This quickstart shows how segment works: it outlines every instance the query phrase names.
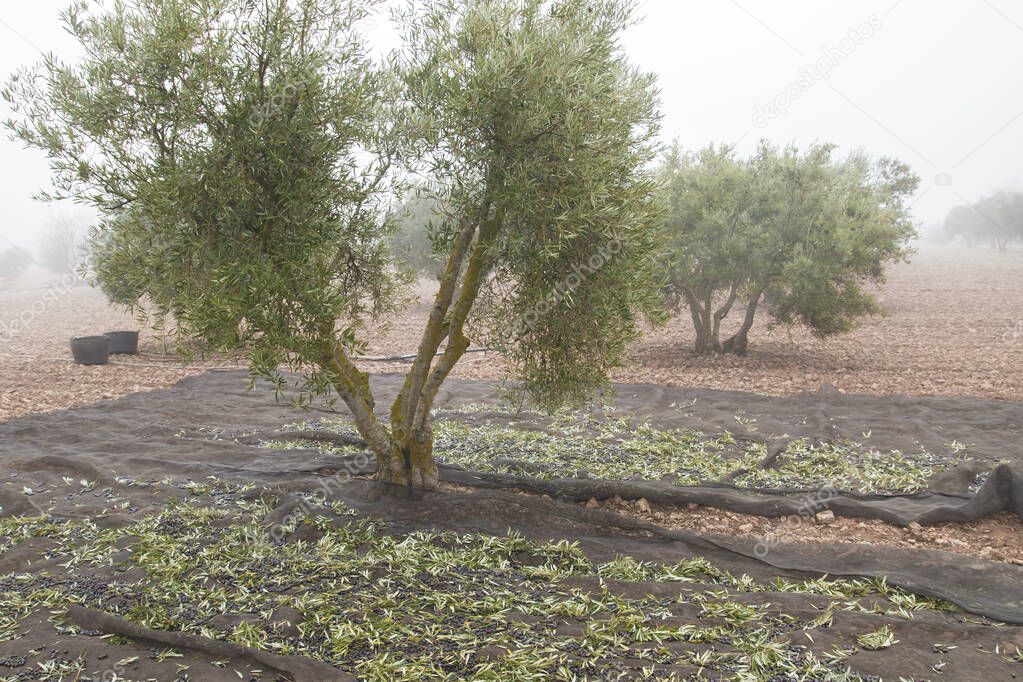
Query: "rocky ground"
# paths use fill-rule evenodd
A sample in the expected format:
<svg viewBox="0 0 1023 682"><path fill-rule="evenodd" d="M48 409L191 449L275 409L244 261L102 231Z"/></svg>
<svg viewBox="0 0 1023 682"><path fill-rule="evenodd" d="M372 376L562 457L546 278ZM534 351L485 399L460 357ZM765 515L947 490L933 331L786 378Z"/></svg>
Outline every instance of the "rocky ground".
<svg viewBox="0 0 1023 682"><path fill-rule="evenodd" d="M143 328L140 356L118 357L102 367L81 367L71 363L67 338L143 326L109 306L98 291L36 273L0 289L0 679L252 679L567 679L608 674L661 679L880 679L892 676L1011 679L1023 670L1021 630L975 614L1019 622L1020 516L1006 512L966 523L896 524L823 512L804 517L763 518L702 505L671 505L613 496L571 503L514 491L485 491L446 482L441 491L413 505L379 499L368 481L324 478L338 459L336 453L248 447L221 435L294 423L295 412L245 390L241 373L215 373L155 392L210 369L245 369L241 357L204 357L184 366L161 334ZM856 436L872 452L933 452L938 459L895 459L918 467L849 470L800 456L771 475L797 486L837 472L854 482L915 490L942 462L977 456L987 466L1018 455L1018 403L841 396L823 383L847 392L1023 401L1023 253L929 251L895 270L881 294L889 315L867 321L854 333L822 344L801 330L756 328L749 358L698 358L688 350L692 335L683 317L644 336L615 380L659 385L625 387L619 398L627 412L753 444L780 434L811 436L819 431ZM400 355L412 351L428 305L423 302L372 336L370 355ZM486 401L489 382L453 382L444 393L459 420L518 422L523 417L478 410ZM499 357L482 352L466 357L455 376L485 380L505 376ZM510 438L504 432L461 453L477 465ZM544 451L530 438L512 441L541 463L566 447L559 440ZM715 449L698 447L685 466L715 469ZM374 373L401 372L402 362L365 361ZM760 543L770 548L769 562L749 559ZM802 580L808 575L859 575L862 579ZM628 460L610 457L603 466L617 472ZM967 610L919 594L950 597ZM124 396L83 410L61 410ZM398 377L375 377L393 389ZM677 457L670 441L659 455ZM664 387L745 391L741 394ZM445 436L463 446L464 433Z"/></svg>
<svg viewBox="0 0 1023 682"><path fill-rule="evenodd" d="M1023 401L1023 252L998 253L986 250L929 249L920 252L911 263L896 266L879 294L887 314L866 320L855 332L823 342L802 329L769 328L765 319L754 329L750 356L743 358L698 357L691 353L692 331L683 315L662 328L651 330L632 349L628 365L614 374L615 381L736 390L781 395L816 389L824 383L855 393L960 396ZM139 329L139 321L109 306L100 292L81 283L70 288L53 276L35 272L0 287L0 359L0 419L80 405L141 390L171 385L181 378L215 367L243 367L241 359L223 357L203 358L185 367L158 333L143 330L140 357L120 357L107 367L78 367L70 361L67 338L118 329ZM421 283L422 302L371 335L370 355L395 355L413 352L427 311L431 283ZM453 375L465 378L501 378L505 371L500 358L489 352L466 356ZM363 363L373 372L403 371L401 362Z"/></svg>

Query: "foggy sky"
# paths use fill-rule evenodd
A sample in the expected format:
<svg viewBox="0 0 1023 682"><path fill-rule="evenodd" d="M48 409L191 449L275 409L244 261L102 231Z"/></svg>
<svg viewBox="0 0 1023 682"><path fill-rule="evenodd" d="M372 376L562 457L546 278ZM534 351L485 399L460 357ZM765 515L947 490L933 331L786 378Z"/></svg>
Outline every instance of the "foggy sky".
<svg viewBox="0 0 1023 682"><path fill-rule="evenodd" d="M849 2L810 0L646 0L639 3L645 20L626 35L626 49L636 64L659 75L666 142L676 138L689 149L715 142L734 143L745 154L763 137L778 143L837 142L844 152L860 147L874 156L894 156L908 162L923 179L912 208L918 222L940 222L949 209L1002 188L1023 189L1023 89L1018 86L1023 57L1023 4L1013 0L892 0ZM0 144L0 249L7 248L4 238L31 249L46 221L55 214L82 213L85 209L56 207L31 200L31 194L48 185L48 170L43 156L4 136ZM74 43L58 24L58 13L69 0L37 0L28 4L5 0L0 7L0 74L4 79L19 66L37 61L42 50L71 59L76 53ZM379 49L393 47L392 34L383 26L373 34ZM11 115L6 104L0 101L0 119Z"/></svg>

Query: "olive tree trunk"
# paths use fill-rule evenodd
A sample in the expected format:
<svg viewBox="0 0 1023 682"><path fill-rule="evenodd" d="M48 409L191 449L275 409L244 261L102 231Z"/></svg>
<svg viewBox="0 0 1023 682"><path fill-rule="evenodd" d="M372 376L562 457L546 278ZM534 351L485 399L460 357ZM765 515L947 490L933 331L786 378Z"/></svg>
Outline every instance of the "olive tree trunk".
<svg viewBox="0 0 1023 682"><path fill-rule="evenodd" d="M439 482L438 468L433 456L433 440L432 431L428 426L421 431L394 437L391 448L385 453L376 453L378 464L377 479L382 482L412 488L435 489Z"/></svg>
<svg viewBox="0 0 1023 682"><path fill-rule="evenodd" d="M369 386L369 375L357 369L343 353L336 353L329 366L334 376L334 388L351 410L356 428L377 459L377 480L398 486L431 490L436 488L439 482L438 469L433 456L433 434L428 420L417 428L404 411L406 390L401 392L392 409L392 421L389 429L384 426L374 412L374 403Z"/></svg>
<svg viewBox="0 0 1023 682"><path fill-rule="evenodd" d="M442 384L471 343L464 332L466 322L486 274L486 252L504 220L500 213L491 214L490 200L485 200L479 213L487 218L479 222L466 221L453 243L415 359L391 408L389 428L375 414L368 374L359 370L343 350L334 343L329 347L327 367L330 371L335 389L352 412L357 429L377 458L377 479L385 483L429 490L435 489L439 483L438 468L433 457L432 406Z"/></svg>
<svg viewBox="0 0 1023 682"><path fill-rule="evenodd" d="M688 304L696 333L694 352L700 354L722 353L722 346L720 339L720 328L722 320L728 315L738 296L737 286L732 285L725 301L719 308L714 309L714 294L713 290L704 291L702 297L690 290L684 290L684 295Z"/></svg>
<svg viewBox="0 0 1023 682"><path fill-rule="evenodd" d="M756 313L763 291L758 289L751 298L747 306L743 322L738 331L731 337L721 344L721 353L742 356L746 355L748 348L748 335L754 323Z"/></svg>

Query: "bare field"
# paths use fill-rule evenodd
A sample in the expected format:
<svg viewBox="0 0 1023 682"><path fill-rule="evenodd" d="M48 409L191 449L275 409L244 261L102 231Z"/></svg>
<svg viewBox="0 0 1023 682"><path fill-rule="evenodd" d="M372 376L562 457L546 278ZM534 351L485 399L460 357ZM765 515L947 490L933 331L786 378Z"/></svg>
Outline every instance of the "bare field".
<svg viewBox="0 0 1023 682"><path fill-rule="evenodd" d="M783 394L814 389L829 382L842 391L852 393L970 397L1011 400L1023 400L1023 251L1001 253L978 249L930 249L919 252L911 263L894 266L879 296L887 315L867 319L852 333L820 341L803 329L768 329L767 319L762 316L751 334L750 356L743 358L702 358L689 351L693 335L687 319L675 318L669 326L649 334L634 350L632 366L616 375L617 380Z"/></svg>
<svg viewBox="0 0 1023 682"><path fill-rule="evenodd" d="M650 329L632 350L628 365L613 374L614 381L744 391L778 395L817 389L826 382L845 392L1023 400L1023 250L1003 253L979 249L926 249L917 254L911 263L894 266L879 296L887 315L865 319L854 332L825 340L817 339L805 329L780 327L771 330L768 318L762 314L752 332L748 357L698 356L691 351L695 336L686 311L662 328ZM400 321L378 344L375 352L388 353L414 348L413 335L425 319L428 309L424 304ZM455 376L470 378L498 378L504 375L498 357L471 356L456 369ZM729 320L737 326L744 310L734 310Z"/></svg>
<svg viewBox="0 0 1023 682"><path fill-rule="evenodd" d="M830 383L842 391L855 393L960 396L1023 401L1023 251L1000 253L986 250L923 249L910 263L894 267L880 295L888 315L865 320L855 332L822 342L802 329L770 328L762 318L751 335L751 354L744 358L698 357L691 352L693 334L687 316L679 316L663 328L651 330L633 348L628 366L613 374L617 382L725 389L771 394L788 394ZM37 273L2 285L0 293L0 363L0 419L81 405L134 392L167 386L213 367L244 367L239 358L212 357L183 366L157 334L143 330L139 357L115 357L109 366L83 367L72 364L66 340L70 337L140 327L133 318L109 306L100 292L81 283L67 291L54 284L53 278ZM428 309L429 282L422 285L424 301L372 336L371 355L393 355L413 352ZM453 376L486 379L504 378L505 369L498 355L490 353L467 355ZM402 363L363 363L373 372L402 371Z"/></svg>
<svg viewBox="0 0 1023 682"><path fill-rule="evenodd" d="M601 657L588 670L638 677L653 671L688 678L736 672L737 652L777 657L772 669L840 655L837 663L870 680L894 674L922 679L937 670L950 679L1009 679L1019 668L1023 597L1019 515L1005 511L972 521L900 526L860 515L816 512L811 483L800 484L800 513L771 519L710 505L615 497L583 500L480 484L493 455L572 459L564 439L530 449L517 440L453 439L451 447L484 464L444 483L441 493L412 501L381 494L361 473L345 475L346 456L307 447L272 447L255 434L280 434L308 414L274 402L268 391L245 391L244 371L211 373L184 381L171 391L143 393L213 368L245 369L240 358L212 357L184 367L153 331L142 332L142 354L98 367L74 366L66 344L69 337L139 327L87 286L56 290L42 276L0 289L0 479L0 522L0 571L18 635L0 643L0 661L17 668L64 660L83 670L104 669L150 679L178 678L184 669L201 680L259 679L268 666L297 679L352 679L388 664L398 678L419 661L464 676L519 664L535 651L523 631L553 656L582 649L581 640L611 623L637 624L601 644ZM880 452L895 447L939 453L931 462L952 464L951 437L988 463L1018 455L1020 402L937 401L823 394L765 398L754 393L788 394L830 383L845 391L1022 399L1023 254L929 252L896 270L882 293L890 315L869 320L855 333L823 345L799 331L758 329L748 358L697 358L688 350L693 336L682 319L649 334L632 349L630 366L617 373L617 381L742 390L745 394L635 386L615 399L623 414L644 414L665 427L766 434L859 434ZM534 436L544 427L511 410L502 418L491 382L454 380L437 405L470 426L520 424ZM327 649L321 631L356 633L359 643L379 636L378 619L363 624L365 613L388 613L398 599L404 607L402 643ZM371 355L402 355L412 350L428 306L422 302L372 338ZM468 355L457 375L491 380L505 373L499 358L492 353ZM647 622L716 634L650 648ZM875 480L866 468L818 471L800 464L801 475ZM373 377L381 406L399 391L400 375ZM616 460L594 455L595 436L575 450L608 472ZM250 630L263 636L254 650L221 648ZM138 604L167 617L153 630L140 626ZM402 593L391 580L366 579L383 571L415 578ZM617 443L623 461L642 462L653 483L659 470ZM670 460L672 469L703 466L696 447L690 460ZM82 633L71 638L56 616L64 612ZM366 363L374 371L400 371L401 363ZM385 534L353 518L383 518ZM174 661L152 647L156 642L174 646ZM964 506L1004 484L992 480ZM123 396L120 400L72 411L58 410ZM1020 497L999 488L997 499Z"/></svg>

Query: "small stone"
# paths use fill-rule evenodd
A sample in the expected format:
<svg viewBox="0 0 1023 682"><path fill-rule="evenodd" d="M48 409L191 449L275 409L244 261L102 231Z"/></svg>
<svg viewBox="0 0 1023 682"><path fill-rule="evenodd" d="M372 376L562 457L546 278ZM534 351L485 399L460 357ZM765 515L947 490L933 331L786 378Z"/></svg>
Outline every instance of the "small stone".
<svg viewBox="0 0 1023 682"><path fill-rule="evenodd" d="M829 510L825 510L816 514L816 520L820 523L828 524L833 522L835 519L835 515L833 511Z"/></svg>
<svg viewBox="0 0 1023 682"><path fill-rule="evenodd" d="M746 523L739 526L739 531L741 532L748 533L753 531L754 527L752 523Z"/></svg>
<svg viewBox="0 0 1023 682"><path fill-rule="evenodd" d="M494 645L489 645L481 648L476 652L476 659L480 661L496 661L506 657L510 651L502 647Z"/></svg>
<svg viewBox="0 0 1023 682"><path fill-rule="evenodd" d="M687 509L690 511L695 511L699 509L699 504L694 502L691 502L687 503Z"/></svg>
<svg viewBox="0 0 1023 682"><path fill-rule="evenodd" d="M585 504L585 508L590 509L596 509L600 507L600 503L596 499L591 497Z"/></svg>
<svg viewBox="0 0 1023 682"><path fill-rule="evenodd" d="M639 512L650 514L652 511L651 507L648 501L644 498L640 498L636 503L636 507Z"/></svg>
<svg viewBox="0 0 1023 682"><path fill-rule="evenodd" d="M290 607L284 606L276 609L272 612L270 622L278 624L281 629L282 634L289 637L297 637L301 635L301 631L298 626L304 621L304 617L302 613Z"/></svg>
<svg viewBox="0 0 1023 682"><path fill-rule="evenodd" d="M830 382L825 382L820 385L817 393L821 395L827 396L832 395L830 396L840 395L841 391Z"/></svg>
<svg viewBox="0 0 1023 682"><path fill-rule="evenodd" d="M907 527L910 532L916 534L922 532L922 525L916 521L909 523Z"/></svg>

